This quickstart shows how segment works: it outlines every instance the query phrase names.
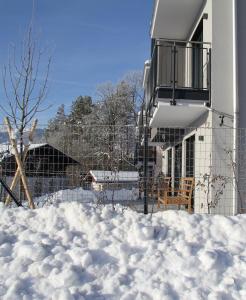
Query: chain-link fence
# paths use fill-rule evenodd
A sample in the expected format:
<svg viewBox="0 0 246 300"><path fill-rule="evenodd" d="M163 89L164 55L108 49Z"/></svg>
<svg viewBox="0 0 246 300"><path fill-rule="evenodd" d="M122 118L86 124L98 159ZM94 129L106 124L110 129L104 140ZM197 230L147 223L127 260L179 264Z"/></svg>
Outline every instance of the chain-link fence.
<svg viewBox="0 0 246 300"><path fill-rule="evenodd" d="M231 128L172 128L143 130L134 126L80 126L61 125L51 128L45 126L36 130L35 140L30 145L26 157L23 157L23 149L18 145L19 151L23 161L30 191L37 205L41 206L47 203L54 203L62 201L72 201L121 204L130 206L142 211L144 207L144 200L148 209L152 211L167 209L182 209L197 213L217 213L227 215L245 212L246 174L246 169L244 165L246 161L246 129L235 130ZM2 125L0 137L1 141L0 151L1 155L1 178L10 186L17 170L17 166L13 150ZM25 200L21 182L16 185L14 192L17 198ZM5 201L7 195L5 191L1 189L1 201ZM28 131L24 137L24 144L28 144Z"/></svg>

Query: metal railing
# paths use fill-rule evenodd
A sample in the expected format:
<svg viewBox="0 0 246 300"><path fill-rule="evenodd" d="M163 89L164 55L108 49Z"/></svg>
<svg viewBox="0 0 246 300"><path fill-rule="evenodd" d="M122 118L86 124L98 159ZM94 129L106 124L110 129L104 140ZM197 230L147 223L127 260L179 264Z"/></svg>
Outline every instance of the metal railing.
<svg viewBox="0 0 246 300"><path fill-rule="evenodd" d="M209 43L177 41L157 39L152 54L151 64L145 93L146 99L146 104L150 107L155 104L156 89L160 88L167 89L172 92L172 101L175 101L175 91L179 89L210 92L211 70L211 49Z"/></svg>

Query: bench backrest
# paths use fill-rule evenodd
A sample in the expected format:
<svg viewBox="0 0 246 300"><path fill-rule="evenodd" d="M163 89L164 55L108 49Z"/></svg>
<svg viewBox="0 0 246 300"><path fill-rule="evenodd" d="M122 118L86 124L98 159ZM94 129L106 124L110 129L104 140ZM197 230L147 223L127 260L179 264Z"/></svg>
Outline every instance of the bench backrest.
<svg viewBox="0 0 246 300"><path fill-rule="evenodd" d="M178 190L178 196L188 200L191 200L192 196L192 194L194 187L195 181L194 177L185 177L180 179L180 190Z"/></svg>

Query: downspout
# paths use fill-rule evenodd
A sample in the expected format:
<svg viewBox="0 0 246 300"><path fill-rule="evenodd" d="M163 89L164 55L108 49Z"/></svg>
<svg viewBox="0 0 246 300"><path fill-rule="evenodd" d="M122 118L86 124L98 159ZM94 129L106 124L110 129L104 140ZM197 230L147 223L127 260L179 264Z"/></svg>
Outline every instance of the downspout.
<svg viewBox="0 0 246 300"><path fill-rule="evenodd" d="M239 187L238 180L238 154L239 148L238 150L239 145L238 141L239 119L239 108L238 85L238 65L237 32L237 0L233 0L232 2L233 22L232 27L233 25L233 114L234 118L233 123L233 161L234 165L233 184L233 215L236 215L238 212L238 185Z"/></svg>

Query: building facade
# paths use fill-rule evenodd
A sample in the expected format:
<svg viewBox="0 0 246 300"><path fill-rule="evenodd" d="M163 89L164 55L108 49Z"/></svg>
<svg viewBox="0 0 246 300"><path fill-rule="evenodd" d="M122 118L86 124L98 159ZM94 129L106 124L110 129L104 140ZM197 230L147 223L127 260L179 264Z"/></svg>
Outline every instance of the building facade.
<svg viewBox="0 0 246 300"><path fill-rule="evenodd" d="M172 177L172 185L177 186L181 177L195 177L195 184L193 204L194 212L206 212L229 215L240 213L245 207L244 201L246 195L245 191L245 146L243 142L244 129L246 125L246 94L244 86L246 67L245 55L246 51L246 21L244 15L246 11L246 2L242 0L155 0L150 33L151 37L151 52L150 59L145 62L144 71L144 78L145 102L142 110L143 120L140 126L146 125L150 128L149 145L156 146L162 150L162 160L161 167L164 174Z"/></svg>

